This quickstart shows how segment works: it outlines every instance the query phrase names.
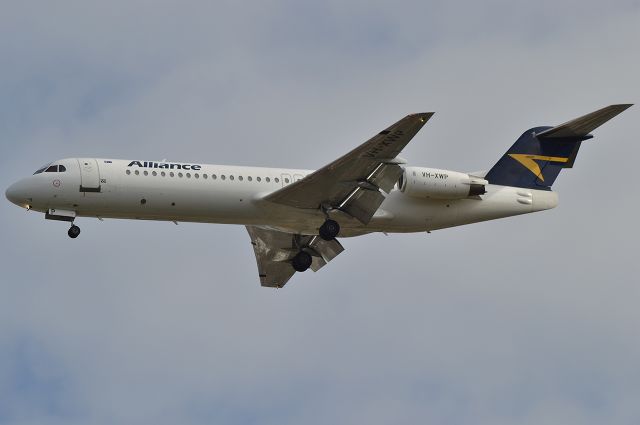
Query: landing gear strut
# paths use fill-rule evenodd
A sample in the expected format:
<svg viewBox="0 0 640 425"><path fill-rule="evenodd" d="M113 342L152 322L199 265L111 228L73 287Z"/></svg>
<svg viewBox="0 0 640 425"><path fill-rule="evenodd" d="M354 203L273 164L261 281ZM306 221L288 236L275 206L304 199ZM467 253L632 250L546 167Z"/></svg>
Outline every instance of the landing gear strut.
<svg viewBox="0 0 640 425"><path fill-rule="evenodd" d="M312 262L312 256L308 253L304 251L299 251L293 258L291 263L294 269L298 272L303 272L307 270L311 266Z"/></svg>
<svg viewBox="0 0 640 425"><path fill-rule="evenodd" d="M330 241L336 238L340 231L340 227L337 221L331 219L327 219L321 226L319 229L319 234L321 238L327 241Z"/></svg>
<svg viewBox="0 0 640 425"><path fill-rule="evenodd" d="M75 225L72 225L68 231L68 235L69 237L74 239L78 237L81 231L79 227Z"/></svg>

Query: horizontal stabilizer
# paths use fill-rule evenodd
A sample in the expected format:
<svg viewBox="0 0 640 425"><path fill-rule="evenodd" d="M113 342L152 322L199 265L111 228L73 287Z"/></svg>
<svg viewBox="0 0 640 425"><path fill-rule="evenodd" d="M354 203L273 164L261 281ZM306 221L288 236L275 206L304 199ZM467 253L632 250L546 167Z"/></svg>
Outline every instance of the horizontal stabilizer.
<svg viewBox="0 0 640 425"><path fill-rule="evenodd" d="M631 104L621 104L617 105L611 105L601 109L552 128L545 130L535 135L539 138L585 138L592 131L633 105Z"/></svg>

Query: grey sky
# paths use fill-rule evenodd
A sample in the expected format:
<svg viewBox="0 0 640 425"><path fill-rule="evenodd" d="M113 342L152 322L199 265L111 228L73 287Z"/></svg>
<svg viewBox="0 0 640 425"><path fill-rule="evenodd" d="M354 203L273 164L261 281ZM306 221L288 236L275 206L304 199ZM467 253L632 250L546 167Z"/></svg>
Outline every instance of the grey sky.
<svg viewBox="0 0 640 425"><path fill-rule="evenodd" d="M248 236L243 227L81 219L82 237L70 241L64 226L0 201L0 266L0 423L311 424L463 423L484 424L637 424L640 417L638 238L636 186L638 105L596 131L594 140L584 143L574 169L562 173L554 187L560 194L560 206L552 211L424 234L362 237L343 241L347 251L320 272L299 274L282 290L261 289ZM526 128L556 124L609 104L640 102L640 3L580 1L396 2L268 2L116 1L4 2L0 16L0 182L3 189L49 160L77 156L185 160L198 162L318 168L408 113L433 110L437 113L402 154L413 164L469 171L489 168Z"/></svg>

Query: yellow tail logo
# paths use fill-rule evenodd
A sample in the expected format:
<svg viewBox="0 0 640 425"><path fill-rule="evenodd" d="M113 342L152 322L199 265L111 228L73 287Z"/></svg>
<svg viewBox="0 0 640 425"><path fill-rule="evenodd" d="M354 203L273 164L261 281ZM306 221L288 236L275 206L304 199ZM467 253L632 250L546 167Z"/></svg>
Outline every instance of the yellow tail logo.
<svg viewBox="0 0 640 425"><path fill-rule="evenodd" d="M570 159L563 157L557 157L537 155L523 154L507 154L511 157L516 160L520 163L530 171L539 179L544 182L544 178L540 167L536 160L565 163Z"/></svg>

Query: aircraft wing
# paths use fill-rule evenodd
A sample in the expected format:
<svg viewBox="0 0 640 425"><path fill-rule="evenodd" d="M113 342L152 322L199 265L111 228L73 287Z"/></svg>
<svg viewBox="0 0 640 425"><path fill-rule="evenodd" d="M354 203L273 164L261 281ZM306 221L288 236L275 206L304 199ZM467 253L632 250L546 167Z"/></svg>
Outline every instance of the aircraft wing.
<svg viewBox="0 0 640 425"><path fill-rule="evenodd" d="M409 115L379 133L350 152L302 179L266 196L267 201L305 209L332 208L339 209L354 217L364 224L368 222L385 198L379 190L389 193L403 172L400 166L401 160L395 158L431 117L434 113L428 112Z"/></svg>
<svg viewBox="0 0 640 425"><path fill-rule="evenodd" d="M290 262L294 255L303 247L305 251L312 255L312 264L310 268L315 272L341 253L344 249L337 240L326 241L317 236L310 236L300 235L254 226L246 226L256 258L261 286L281 288L285 285L295 272Z"/></svg>

